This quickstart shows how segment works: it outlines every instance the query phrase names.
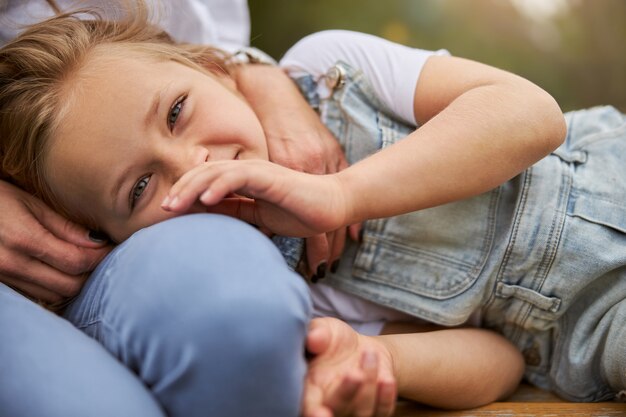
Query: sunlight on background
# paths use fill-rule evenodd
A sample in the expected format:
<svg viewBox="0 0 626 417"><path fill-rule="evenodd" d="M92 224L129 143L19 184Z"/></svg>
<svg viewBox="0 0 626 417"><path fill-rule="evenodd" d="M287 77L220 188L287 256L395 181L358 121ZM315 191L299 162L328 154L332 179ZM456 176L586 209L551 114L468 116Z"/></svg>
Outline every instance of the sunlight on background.
<svg viewBox="0 0 626 417"><path fill-rule="evenodd" d="M555 51L561 46L561 37L554 20L556 17L564 15L568 10L568 4L567 0L510 0L512 4L523 16L532 21L528 28L528 34L529 40L539 48L548 51L552 50Z"/></svg>
<svg viewBox="0 0 626 417"><path fill-rule="evenodd" d="M568 7L568 2L565 0L510 0L519 11L528 17L540 21L544 21L552 18L566 11Z"/></svg>
<svg viewBox="0 0 626 417"><path fill-rule="evenodd" d="M521 75L536 83L554 95L564 110L569 110L603 104L612 104L626 112L626 55L623 51L626 40L626 0L376 0L249 0L252 19L252 44L278 58L294 43L303 36L323 29L347 29L369 33L414 47L433 50L445 48L455 55L487 63Z"/></svg>

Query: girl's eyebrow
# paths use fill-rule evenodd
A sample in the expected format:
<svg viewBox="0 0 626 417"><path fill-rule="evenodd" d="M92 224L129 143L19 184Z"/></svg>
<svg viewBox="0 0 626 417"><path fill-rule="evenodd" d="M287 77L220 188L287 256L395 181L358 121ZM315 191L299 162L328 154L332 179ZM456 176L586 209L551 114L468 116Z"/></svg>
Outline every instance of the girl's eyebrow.
<svg viewBox="0 0 626 417"><path fill-rule="evenodd" d="M144 118L144 128L147 129L150 125L150 124L154 122L158 115L162 94L163 96L163 90L158 90L155 94L153 98L151 106L149 107L145 117Z"/></svg>
<svg viewBox="0 0 626 417"><path fill-rule="evenodd" d="M145 115L144 120L144 128L147 129L151 123L154 123L158 116L162 98L170 87L172 83L172 81L162 88L157 90L153 97L152 102Z"/></svg>

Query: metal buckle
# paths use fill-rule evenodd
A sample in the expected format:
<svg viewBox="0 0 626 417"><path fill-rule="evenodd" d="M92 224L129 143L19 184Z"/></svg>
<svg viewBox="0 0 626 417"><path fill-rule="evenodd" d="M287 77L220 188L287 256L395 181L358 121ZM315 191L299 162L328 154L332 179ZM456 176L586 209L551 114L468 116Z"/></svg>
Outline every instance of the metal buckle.
<svg viewBox="0 0 626 417"><path fill-rule="evenodd" d="M335 65L327 71L324 77L327 85L329 89L338 89L342 88L345 83L345 79L346 75L345 70L341 65Z"/></svg>

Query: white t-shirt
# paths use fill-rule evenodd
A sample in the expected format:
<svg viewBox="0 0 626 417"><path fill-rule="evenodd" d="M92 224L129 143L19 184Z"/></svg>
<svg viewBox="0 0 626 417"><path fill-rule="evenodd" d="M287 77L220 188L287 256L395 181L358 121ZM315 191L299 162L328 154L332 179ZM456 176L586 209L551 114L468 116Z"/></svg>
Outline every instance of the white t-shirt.
<svg viewBox="0 0 626 417"><path fill-rule="evenodd" d="M342 30L329 30L307 36L291 47L280 61L280 65L292 76L297 76L301 73L308 73L317 78L323 76L338 60L342 60L352 66L362 70L371 83L374 90L379 98L400 120L416 125L413 107L414 95L418 79L426 60L433 55L448 55L448 51L442 50L433 52L397 44L372 35ZM320 83L318 90L321 98L327 98L330 93L324 83Z"/></svg>
<svg viewBox="0 0 626 417"><path fill-rule="evenodd" d="M320 79L339 59L361 70L371 83L376 95L399 119L417 126L413 106L415 89L422 69L428 58L434 55L447 55L448 51L442 50L433 52L400 45L371 35L341 30L332 30L318 33L305 37L291 48L280 61L280 65L292 76L296 77L305 73L313 75L315 79ZM373 335L379 334L386 322L394 321L420 321L413 317L395 310L378 305L319 282L310 286L314 309L314 316L319 317L328 316L340 318L362 334ZM331 92L325 83L319 83L317 90L321 98L327 98Z"/></svg>
<svg viewBox="0 0 626 417"><path fill-rule="evenodd" d="M249 44L250 30L250 19L246 0L183 0L171 1L147 0L148 5L154 9L155 21L177 40L200 44L212 44L231 52ZM53 15L53 11L45 0L0 0L0 45L16 36L21 26L33 23ZM103 0L56 0L57 5L64 11L84 7L98 7L106 13L115 13L111 2Z"/></svg>

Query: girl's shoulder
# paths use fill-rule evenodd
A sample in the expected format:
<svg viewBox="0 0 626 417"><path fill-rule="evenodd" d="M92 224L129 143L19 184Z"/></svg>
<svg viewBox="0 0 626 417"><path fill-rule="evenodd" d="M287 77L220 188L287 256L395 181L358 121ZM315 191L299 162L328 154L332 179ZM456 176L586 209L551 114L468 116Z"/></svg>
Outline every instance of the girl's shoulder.
<svg viewBox="0 0 626 417"><path fill-rule="evenodd" d="M434 55L448 55L446 50L430 51L400 44L369 34L344 30L327 30L306 36L290 48L279 63L291 76L296 78L303 73L310 74L317 79L322 76L338 61L343 61L362 71L369 80L378 98L402 120L415 125L413 106L415 89L422 69L428 58Z"/></svg>

